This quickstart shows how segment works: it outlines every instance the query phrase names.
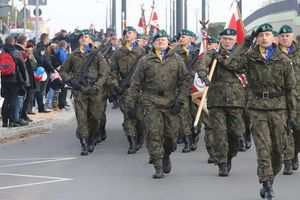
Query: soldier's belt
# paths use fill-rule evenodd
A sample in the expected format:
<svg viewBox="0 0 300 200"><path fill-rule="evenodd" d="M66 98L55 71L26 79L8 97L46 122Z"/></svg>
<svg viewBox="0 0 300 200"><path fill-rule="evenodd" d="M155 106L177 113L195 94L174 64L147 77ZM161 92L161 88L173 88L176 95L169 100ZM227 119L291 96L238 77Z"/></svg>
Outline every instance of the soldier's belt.
<svg viewBox="0 0 300 200"><path fill-rule="evenodd" d="M160 96L166 96L176 94L172 91L166 90L146 90L143 92L150 94L154 94Z"/></svg>
<svg viewBox="0 0 300 200"><path fill-rule="evenodd" d="M275 98L283 96L283 95L282 93L274 92L256 92L255 95L255 97L260 98Z"/></svg>

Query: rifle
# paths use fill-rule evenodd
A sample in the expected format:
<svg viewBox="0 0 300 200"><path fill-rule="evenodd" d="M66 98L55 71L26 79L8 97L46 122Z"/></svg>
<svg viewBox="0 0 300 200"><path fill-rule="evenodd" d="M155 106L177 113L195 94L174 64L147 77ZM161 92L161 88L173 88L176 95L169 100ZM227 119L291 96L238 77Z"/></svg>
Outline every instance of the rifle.
<svg viewBox="0 0 300 200"><path fill-rule="evenodd" d="M200 49L198 49L192 53L192 58L186 65L188 71L193 78L194 76L193 72L192 74L193 70L193 67L194 65L197 61L199 57L199 55Z"/></svg>
<svg viewBox="0 0 300 200"><path fill-rule="evenodd" d="M100 48L95 51L92 56L84 65L80 70L78 74L78 78L77 80L80 85L80 91L87 93L89 89L97 90L96 89L94 85L95 79L95 78L90 76L89 69L89 68L93 61L96 56L100 50ZM73 89L71 94L72 95L73 93Z"/></svg>
<svg viewBox="0 0 300 200"><path fill-rule="evenodd" d="M143 53L136 61L130 71L126 74L124 80L123 78L119 85L120 87L123 91L130 86L131 79L136 68L137 68L139 60L146 54Z"/></svg>

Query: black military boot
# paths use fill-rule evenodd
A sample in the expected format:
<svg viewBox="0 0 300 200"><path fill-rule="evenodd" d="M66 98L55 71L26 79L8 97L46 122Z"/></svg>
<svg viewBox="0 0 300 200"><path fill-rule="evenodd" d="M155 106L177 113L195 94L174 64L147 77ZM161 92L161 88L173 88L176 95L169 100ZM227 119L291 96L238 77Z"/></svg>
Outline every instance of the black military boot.
<svg viewBox="0 0 300 200"><path fill-rule="evenodd" d="M163 172L162 167L158 166L156 167L155 168L155 173L153 175L153 179L160 179L164 177L164 176Z"/></svg>
<svg viewBox="0 0 300 200"><path fill-rule="evenodd" d="M87 156L88 154L88 147L86 138L82 138L80 139L81 147L81 156Z"/></svg>
<svg viewBox="0 0 300 200"><path fill-rule="evenodd" d="M191 151L191 136L189 135L187 135L183 137L184 144L184 148L182 150L183 153L187 153Z"/></svg>
<svg viewBox="0 0 300 200"><path fill-rule="evenodd" d="M135 146L135 140L134 136L127 136L127 137L129 144L129 148L127 153L130 154L135 154L136 153Z"/></svg>
<svg viewBox="0 0 300 200"><path fill-rule="evenodd" d="M177 139L177 144L182 144L183 142L182 134L178 134Z"/></svg>
<svg viewBox="0 0 300 200"><path fill-rule="evenodd" d="M105 128L101 128L100 135L101 133L101 141L105 141L107 137Z"/></svg>
<svg viewBox="0 0 300 200"><path fill-rule="evenodd" d="M240 138L239 144L240 148L239 146L239 151L241 152L245 152L246 150L245 140L243 136Z"/></svg>
<svg viewBox="0 0 300 200"><path fill-rule="evenodd" d="M265 181L264 183L263 181L263 186L260 191L260 194L261 198L265 199L266 200L275 200L275 197L274 192L272 187L273 181Z"/></svg>
<svg viewBox="0 0 300 200"><path fill-rule="evenodd" d="M228 176L229 172L228 171L227 163L220 163L222 164L218 164L219 169L218 174L219 176L224 177Z"/></svg>
<svg viewBox="0 0 300 200"><path fill-rule="evenodd" d="M92 153L94 151L95 143L95 139L93 135L89 135L88 140L88 152Z"/></svg>
<svg viewBox="0 0 300 200"><path fill-rule="evenodd" d="M250 149L251 147L251 135L246 134L245 139L245 145L246 149Z"/></svg>
<svg viewBox="0 0 300 200"><path fill-rule="evenodd" d="M148 164L153 164L153 159L150 155L148 162Z"/></svg>
<svg viewBox="0 0 300 200"><path fill-rule="evenodd" d="M292 166L293 170L297 170L299 167L298 155L296 152L295 155L292 161Z"/></svg>
<svg viewBox="0 0 300 200"><path fill-rule="evenodd" d="M293 174L292 165L292 160L285 160L284 162L284 166L283 175L292 175Z"/></svg>
<svg viewBox="0 0 300 200"><path fill-rule="evenodd" d="M207 161L207 162L211 164L216 162L215 161L209 154L209 157Z"/></svg>
<svg viewBox="0 0 300 200"><path fill-rule="evenodd" d="M101 136L101 134L99 130L98 130L96 135L95 138L95 145L96 145L102 141Z"/></svg>
<svg viewBox="0 0 300 200"><path fill-rule="evenodd" d="M136 142L135 147L136 151L137 151L142 148L144 141L144 135L140 135L136 138Z"/></svg>
<svg viewBox="0 0 300 200"><path fill-rule="evenodd" d="M197 149L197 145L199 138L199 134L192 134L191 139L191 151L195 151Z"/></svg>
<svg viewBox="0 0 300 200"><path fill-rule="evenodd" d="M163 172L167 174L171 172L171 165L170 156L165 154L162 160L162 168Z"/></svg>

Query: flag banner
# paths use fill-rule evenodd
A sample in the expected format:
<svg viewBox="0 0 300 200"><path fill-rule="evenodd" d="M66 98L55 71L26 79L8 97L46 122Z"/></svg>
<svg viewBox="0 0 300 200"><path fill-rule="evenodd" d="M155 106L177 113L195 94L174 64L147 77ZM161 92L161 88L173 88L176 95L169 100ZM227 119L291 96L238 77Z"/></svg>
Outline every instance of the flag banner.
<svg viewBox="0 0 300 200"><path fill-rule="evenodd" d="M230 28L233 29L237 31L237 43L240 44L244 42L246 34L245 36L245 34L244 25L241 16L240 11L238 5L236 1L234 1L231 6L230 17L225 26L225 30L226 28Z"/></svg>

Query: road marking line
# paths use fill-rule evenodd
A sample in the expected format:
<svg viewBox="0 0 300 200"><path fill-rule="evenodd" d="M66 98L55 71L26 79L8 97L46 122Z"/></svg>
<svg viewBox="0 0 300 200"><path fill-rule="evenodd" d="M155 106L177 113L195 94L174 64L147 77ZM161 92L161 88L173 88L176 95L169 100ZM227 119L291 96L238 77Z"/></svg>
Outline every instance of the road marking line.
<svg viewBox="0 0 300 200"><path fill-rule="evenodd" d="M62 157L56 157L58 158L52 157L48 157L50 158L8 158L0 159L0 161L11 161L26 160L46 160L61 159L66 159Z"/></svg>
<svg viewBox="0 0 300 200"><path fill-rule="evenodd" d="M39 161L29 162L14 164L0 165L0 168L11 167L22 166L36 164L44 163L55 162L61 161L72 160L77 159L76 157L73 157L69 158L59 158L55 159L55 157L53 160L53 158L49 160L45 160Z"/></svg>
<svg viewBox="0 0 300 200"><path fill-rule="evenodd" d="M37 185L48 184L53 183L67 181L71 181L75 179L63 178L58 177L42 176L32 175L20 174L4 173L0 173L0 177L1 175L6 176L14 176L21 177L34 178L49 179L53 179L50 181L45 181L32 183L26 184L14 185L10 186L0 187L0 190L9 189L24 187L27 187Z"/></svg>

